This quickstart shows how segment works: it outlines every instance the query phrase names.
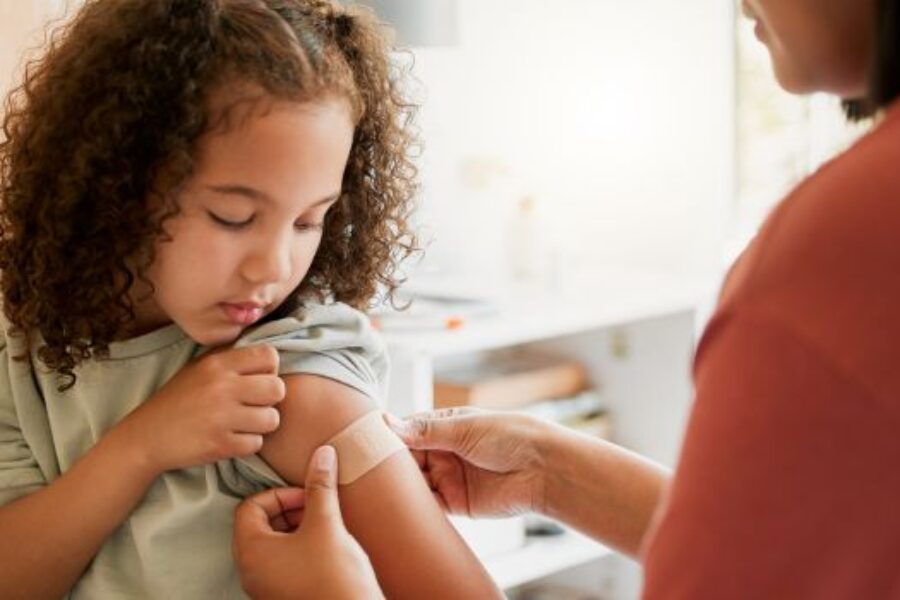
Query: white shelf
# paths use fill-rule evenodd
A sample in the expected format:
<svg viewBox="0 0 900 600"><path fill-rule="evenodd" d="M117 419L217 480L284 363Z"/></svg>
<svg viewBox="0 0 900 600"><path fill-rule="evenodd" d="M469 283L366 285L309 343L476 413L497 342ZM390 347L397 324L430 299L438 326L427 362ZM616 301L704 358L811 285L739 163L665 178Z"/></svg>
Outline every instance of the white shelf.
<svg viewBox="0 0 900 600"><path fill-rule="evenodd" d="M500 311L496 315L473 320L454 330L439 329L415 331L384 331L384 337L389 345L433 357L437 357L489 350L644 320L696 309L700 296L697 283L663 275L632 274L608 279L605 283L587 286L576 295L523 288L503 288L490 294Z"/></svg>
<svg viewBox="0 0 900 600"><path fill-rule="evenodd" d="M546 576L602 558L613 553L610 549L574 531L568 530L563 535L529 538L525 546L519 549L487 558L483 563L499 587L505 590L540 579Z"/></svg>

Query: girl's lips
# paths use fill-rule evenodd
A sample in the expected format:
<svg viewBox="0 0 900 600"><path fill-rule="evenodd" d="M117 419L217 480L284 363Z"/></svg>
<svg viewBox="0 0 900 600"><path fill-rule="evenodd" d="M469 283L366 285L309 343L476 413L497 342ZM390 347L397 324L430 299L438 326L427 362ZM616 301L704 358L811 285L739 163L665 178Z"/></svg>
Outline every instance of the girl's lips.
<svg viewBox="0 0 900 600"><path fill-rule="evenodd" d="M264 311L263 307L251 305L244 305L223 303L221 306L227 318L237 325L249 325L260 319L263 315Z"/></svg>

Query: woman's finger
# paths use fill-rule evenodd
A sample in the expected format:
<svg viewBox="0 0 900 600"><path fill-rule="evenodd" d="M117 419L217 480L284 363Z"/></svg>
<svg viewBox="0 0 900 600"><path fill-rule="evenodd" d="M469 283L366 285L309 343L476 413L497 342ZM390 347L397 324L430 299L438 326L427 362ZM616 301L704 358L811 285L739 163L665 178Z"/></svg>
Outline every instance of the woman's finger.
<svg viewBox="0 0 900 600"><path fill-rule="evenodd" d="M464 418L461 410L452 413L450 408L444 410L399 420L389 415L384 418L386 422L411 450L440 450L454 452L463 452L463 443L469 431L474 425L473 420Z"/></svg>
<svg viewBox="0 0 900 600"><path fill-rule="evenodd" d="M337 490L337 455L334 448L326 445L319 448L314 452L309 464L305 485L305 504L304 527L326 526L331 527L339 526L343 528L343 524Z"/></svg>

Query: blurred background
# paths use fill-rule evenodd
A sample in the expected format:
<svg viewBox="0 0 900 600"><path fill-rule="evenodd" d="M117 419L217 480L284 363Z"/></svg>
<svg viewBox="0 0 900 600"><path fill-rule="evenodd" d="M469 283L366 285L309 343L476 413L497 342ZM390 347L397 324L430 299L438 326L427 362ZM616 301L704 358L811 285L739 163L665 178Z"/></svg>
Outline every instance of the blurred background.
<svg viewBox="0 0 900 600"><path fill-rule="evenodd" d="M793 98L776 87L766 52L732 0L363 0L397 31L396 65L412 70L409 93L420 105L422 191L416 221L428 251L407 268L412 309L401 314L382 308L372 316L389 341L394 364L388 407L399 414L439 406L472 405L531 412L631 448L673 466L691 398L690 360L726 270L753 237L771 208L799 181L853 142L869 125L848 125L834 98ZM641 574L634 563L551 522L525 517L504 522L457 524L503 588L515 598L637 598ZM77 0L0 0L0 91L6 92L20 79L25 52L41 47L45 24L78 6Z"/></svg>
<svg viewBox="0 0 900 600"><path fill-rule="evenodd" d="M417 271L493 282L518 276L547 277L553 284L579 286L586 280L602 277L606 267L661 270L687 278L714 280L744 246L772 206L796 182L853 139L859 128L846 126L832 99L790 97L775 87L766 53L731 1L716 0L384 0L362 0L400 30L398 43L412 48L396 55L397 64L411 65L416 80L409 93L422 104L419 121L424 147L421 163L423 187L418 220L429 249ZM5 93L20 77L25 51L40 47L46 23L78 5L78 0L0 0L0 91Z"/></svg>

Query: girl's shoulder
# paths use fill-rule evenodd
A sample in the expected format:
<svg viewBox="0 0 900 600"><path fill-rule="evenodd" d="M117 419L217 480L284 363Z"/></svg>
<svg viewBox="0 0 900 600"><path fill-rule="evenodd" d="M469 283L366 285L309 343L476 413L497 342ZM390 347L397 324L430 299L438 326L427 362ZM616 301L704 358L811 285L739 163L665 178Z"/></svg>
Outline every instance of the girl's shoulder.
<svg viewBox="0 0 900 600"><path fill-rule="evenodd" d="M272 345L280 354L280 371L282 375L303 373L320 375L340 381L374 398L383 398L386 392L389 361L386 345L365 314L343 303L306 303L287 316L260 325L247 332L234 344L237 348L261 343Z"/></svg>
<svg viewBox="0 0 900 600"><path fill-rule="evenodd" d="M364 313L340 302L321 303L315 302L306 302L284 317L264 323L245 332L236 345L243 346L257 342L287 339L305 340L311 344L337 348L343 345L364 347L381 345L381 339Z"/></svg>

